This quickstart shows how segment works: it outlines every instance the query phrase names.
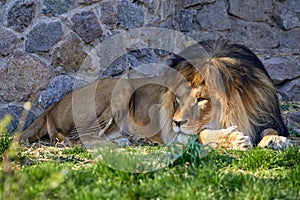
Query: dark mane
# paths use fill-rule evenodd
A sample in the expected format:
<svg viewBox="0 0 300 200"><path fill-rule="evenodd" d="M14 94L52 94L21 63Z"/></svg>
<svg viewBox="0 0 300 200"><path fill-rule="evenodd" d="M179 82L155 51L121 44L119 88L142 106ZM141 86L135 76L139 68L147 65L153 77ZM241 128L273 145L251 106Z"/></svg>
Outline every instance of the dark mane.
<svg viewBox="0 0 300 200"><path fill-rule="evenodd" d="M213 110L214 118L213 124L215 129L224 128L235 125L238 126L239 130L251 137L254 143L258 143L262 137L261 132L269 127L277 131L279 135L288 136L288 131L282 120L277 97L276 89L264 66L257 56L246 46L231 43L225 40L209 40L200 42L195 45L189 46L178 55L175 55L167 61L169 66L179 71L182 65L193 65L202 75L210 90L212 98L218 102Z"/></svg>

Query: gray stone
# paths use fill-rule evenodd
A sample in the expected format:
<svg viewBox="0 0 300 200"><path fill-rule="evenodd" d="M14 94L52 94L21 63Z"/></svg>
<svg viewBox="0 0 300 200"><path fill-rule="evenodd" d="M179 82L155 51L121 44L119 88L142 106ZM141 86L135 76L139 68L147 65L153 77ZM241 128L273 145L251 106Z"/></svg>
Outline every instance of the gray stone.
<svg viewBox="0 0 300 200"><path fill-rule="evenodd" d="M127 55L123 55L117 59L107 67L107 68L103 73L101 78L114 77L116 77L120 75L124 72L130 68L130 63L129 63Z"/></svg>
<svg viewBox="0 0 300 200"><path fill-rule="evenodd" d="M122 0L122 2L118 5L117 10L117 23L124 27L128 29L132 29L142 27L144 23L144 12L143 7L134 3L131 3L126 0Z"/></svg>
<svg viewBox="0 0 300 200"><path fill-rule="evenodd" d="M18 101L26 101L29 97L45 87L48 83L49 79L53 76L53 72L49 69L46 66L42 61L35 57L31 55L26 53L16 52L0 70L0 96L3 100L7 102Z"/></svg>
<svg viewBox="0 0 300 200"><path fill-rule="evenodd" d="M80 41L76 39L72 39L65 42L59 47L54 50L52 54L52 58L54 66L57 67L62 66L65 72L77 72L79 69L84 59L86 58L87 54L82 50L82 46L80 45Z"/></svg>
<svg viewBox="0 0 300 200"><path fill-rule="evenodd" d="M273 5L272 0L253 0L249 1L243 0L229 0L229 5L230 5L229 9L229 13L233 15L248 21L265 21L269 19L273 10Z"/></svg>
<svg viewBox="0 0 300 200"><path fill-rule="evenodd" d="M183 3L182 4L184 8L192 7L193 6L204 5L209 4L215 2L215 0L183 0Z"/></svg>
<svg viewBox="0 0 300 200"><path fill-rule="evenodd" d="M281 38L280 41L280 47L283 47L291 49L298 49L298 53L300 50L300 28L296 28L298 29L293 29L289 31L285 32L284 33Z"/></svg>
<svg viewBox="0 0 300 200"><path fill-rule="evenodd" d="M156 55L153 50L147 49L141 49L133 51L132 51L128 53L128 59L130 63L132 68L136 68L135 67L142 64L157 63L157 59Z"/></svg>
<svg viewBox="0 0 300 200"><path fill-rule="evenodd" d="M102 35L103 31L99 23L96 15L93 11L89 10L90 11L84 11L77 13L71 17L72 25L72 29L83 39L85 43L89 43L93 41L98 37Z"/></svg>
<svg viewBox="0 0 300 200"><path fill-rule="evenodd" d="M287 30L300 26L300 22L298 17L296 13L293 12L286 9L282 9L282 10L278 12L275 16L275 18L277 23L283 30Z"/></svg>
<svg viewBox="0 0 300 200"><path fill-rule="evenodd" d="M202 29L211 31L224 30L228 29L230 28L230 24L227 12L227 5L226 3L222 1L218 1L213 4L205 6L203 6L203 8L199 10L197 16L196 15L196 20L199 24Z"/></svg>
<svg viewBox="0 0 300 200"><path fill-rule="evenodd" d="M13 32L6 29L2 27L0 27L0 56L5 56L11 53L16 46L18 42L18 38L17 37Z"/></svg>
<svg viewBox="0 0 300 200"><path fill-rule="evenodd" d="M109 29L114 29L116 26L116 10L112 4L111 2L104 2L100 4L101 15L100 20L101 18L102 23L109 27Z"/></svg>
<svg viewBox="0 0 300 200"><path fill-rule="evenodd" d="M292 101L300 101L300 78L298 78L298 79L290 81L286 83L278 88L278 92L279 92L283 99L283 100Z"/></svg>
<svg viewBox="0 0 300 200"><path fill-rule="evenodd" d="M18 128L20 119L24 110L23 106L15 105L8 105L0 107L0 119L7 115L11 115L12 116L12 120L9 125L7 129L7 130L9 133L13 133ZM24 125L23 130L25 130L37 117L33 112L29 112L27 116L27 118Z"/></svg>
<svg viewBox="0 0 300 200"><path fill-rule="evenodd" d="M100 0L75 0L76 2L80 4L84 4L88 5L98 2L102 1Z"/></svg>
<svg viewBox="0 0 300 200"><path fill-rule="evenodd" d="M262 61L264 64L267 71L273 80L275 84L280 84L286 81L287 80L292 80L296 78L296 77L300 77L300 66L297 62L296 60L290 59L283 57L273 57L271 58L266 60L262 60Z"/></svg>
<svg viewBox="0 0 300 200"><path fill-rule="evenodd" d="M145 16L145 26L156 27L157 27L161 24L160 23L165 21L166 20L170 20L170 18L173 18L174 13L175 15L174 9L174 5L172 0L156 1L158 0L149 0L145 3L141 3L145 5L145 12L144 10Z"/></svg>
<svg viewBox="0 0 300 200"><path fill-rule="evenodd" d="M42 107L44 109L46 109L58 102L60 100L67 94L72 91L74 86L74 79L66 75L60 75L62 76L55 77L50 83L46 90L42 91L39 97L38 101L38 105Z"/></svg>
<svg viewBox="0 0 300 200"><path fill-rule="evenodd" d="M71 6L73 2L73 0L42 0L43 5L44 3L45 8L42 10L43 14L51 16L56 16L67 12Z"/></svg>
<svg viewBox="0 0 300 200"><path fill-rule="evenodd" d="M293 127L293 128L297 133L300 137L300 111L299 111L292 113L288 114L288 125L292 127Z"/></svg>
<svg viewBox="0 0 300 200"><path fill-rule="evenodd" d="M231 30L227 35L226 37L229 38L233 42L246 45L247 46L253 48L269 48L269 49L277 47L279 44L279 40L278 36L279 32L274 28L271 28L268 24L264 23L252 22L247 22L239 20L233 20L231 24Z"/></svg>
<svg viewBox="0 0 300 200"><path fill-rule="evenodd" d="M26 1L18 0L13 4L11 8L9 8L7 16L7 21L8 27L9 27L19 32L22 32L31 24L32 20L35 16L35 10L36 6L34 1Z"/></svg>
<svg viewBox="0 0 300 200"><path fill-rule="evenodd" d="M63 33L61 23L58 21L54 21L52 22L48 22L50 23L43 22L34 26L30 32L28 34L27 39L25 43L25 47L28 52L38 52L40 51L45 52L49 51L52 46L61 40Z"/></svg>
<svg viewBox="0 0 300 200"><path fill-rule="evenodd" d="M196 41L211 40L216 40L220 38L225 36L223 32L215 31L210 32L208 31L201 31L193 30L189 32L188 31L187 35Z"/></svg>
<svg viewBox="0 0 300 200"><path fill-rule="evenodd" d="M290 115L290 118L298 123L300 123L300 111L293 113Z"/></svg>
<svg viewBox="0 0 300 200"><path fill-rule="evenodd" d="M177 12L176 12L175 16L175 20L179 25L180 30L183 31L191 31L193 28L193 20L195 12L196 11L190 10L181 10Z"/></svg>

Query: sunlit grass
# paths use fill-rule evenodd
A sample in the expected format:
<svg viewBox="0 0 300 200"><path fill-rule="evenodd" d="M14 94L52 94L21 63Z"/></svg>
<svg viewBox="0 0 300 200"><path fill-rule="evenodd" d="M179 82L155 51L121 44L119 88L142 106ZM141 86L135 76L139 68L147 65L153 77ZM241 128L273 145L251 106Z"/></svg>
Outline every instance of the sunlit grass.
<svg viewBox="0 0 300 200"><path fill-rule="evenodd" d="M1 193L3 193L5 180L12 183L10 199L134 199L138 198L145 199L167 198L172 199L298 199L300 192L300 147L294 147L284 151L275 151L267 149L255 149L248 151L229 151L223 150L213 151L203 154L202 146L194 142L185 153L167 167L149 173L133 173L112 169L102 162L93 160L93 155L81 147L56 149L52 147L31 148L23 151L12 164L14 169L10 176L6 177L2 167L0 177ZM156 151L160 148L165 152L165 147L144 147L142 153Z"/></svg>

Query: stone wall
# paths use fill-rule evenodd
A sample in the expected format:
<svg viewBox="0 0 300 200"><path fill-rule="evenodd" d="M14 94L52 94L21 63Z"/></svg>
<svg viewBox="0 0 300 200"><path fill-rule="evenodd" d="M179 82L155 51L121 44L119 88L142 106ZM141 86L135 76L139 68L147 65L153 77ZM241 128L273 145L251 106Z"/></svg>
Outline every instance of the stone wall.
<svg viewBox="0 0 300 200"><path fill-rule="evenodd" d="M83 61L91 54L91 49L95 47L112 36L130 29L145 27L158 27L171 29L179 31L196 40L224 38L250 47L262 60L278 88L280 96L283 100L293 100L300 101L300 6L299 0L253 0L249 1L233 0L0 0L0 119L9 112L15 117L9 131L15 130L23 109L24 101L33 101L33 107L28 117L27 124L29 123L45 109L56 102L74 88L74 82L76 73L82 65ZM146 63L162 63L169 56L168 52L155 49L141 49L129 52L118 59L101 73L98 78L124 75L130 69L150 75L158 75L160 70L146 70L139 66Z"/></svg>

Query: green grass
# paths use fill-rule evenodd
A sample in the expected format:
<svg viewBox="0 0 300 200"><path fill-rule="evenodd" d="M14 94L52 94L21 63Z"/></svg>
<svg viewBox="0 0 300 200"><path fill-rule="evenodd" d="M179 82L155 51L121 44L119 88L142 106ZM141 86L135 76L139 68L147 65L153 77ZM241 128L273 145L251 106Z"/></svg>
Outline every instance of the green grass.
<svg viewBox="0 0 300 200"><path fill-rule="evenodd" d="M92 160L93 156L80 147L60 150L50 147L42 151L33 148L33 152L23 150L21 154L12 162L13 169L10 175L5 174L2 167L0 171L0 191L3 196L4 184L11 184L11 194L10 199L299 199L300 195L300 147L294 147L284 151L275 151L267 149L253 149L247 152L222 150L216 151L209 151L203 155L203 150L199 144L193 144L181 157L167 167L153 172L145 173L130 173L112 169L102 162ZM154 148L164 148L162 147L145 147L147 152Z"/></svg>
<svg viewBox="0 0 300 200"><path fill-rule="evenodd" d="M12 138L5 130L11 119L8 117L0 121L0 154L2 158L0 162L0 199L52 199L139 199L260 199L300 199L300 146L298 145L283 151L277 151L255 148L246 152L240 151L217 150L217 151L202 147L199 143L192 143L186 151L182 152L182 146L169 147L159 146L137 146L124 149L113 148L103 149L100 153L88 151L79 146L72 148L60 148L45 146L38 144L32 147L21 147L17 149L16 145L10 145ZM124 170L123 171L114 169L108 166ZM150 171L146 173L133 173L146 171ZM294 104L286 105L295 108ZM179 158L174 161L174 155ZM161 168L167 163L167 167ZM5 152L10 146L9 150Z"/></svg>

